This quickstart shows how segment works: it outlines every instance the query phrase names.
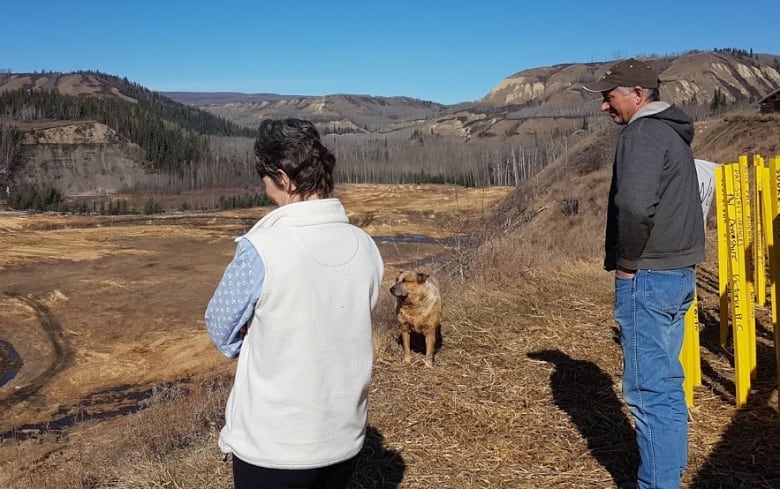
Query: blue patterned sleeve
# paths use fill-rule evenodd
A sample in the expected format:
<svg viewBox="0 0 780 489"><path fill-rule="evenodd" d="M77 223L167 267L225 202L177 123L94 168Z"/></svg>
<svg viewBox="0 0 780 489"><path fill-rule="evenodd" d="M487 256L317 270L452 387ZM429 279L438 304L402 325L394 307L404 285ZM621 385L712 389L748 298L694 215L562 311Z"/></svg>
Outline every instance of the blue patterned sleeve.
<svg viewBox="0 0 780 489"><path fill-rule="evenodd" d="M240 331L243 325L247 325L252 318L255 305L260 296L265 273L264 267L261 257L248 240L242 239L238 243L234 258L227 267L219 284L208 305L205 315L206 325L210 338L219 351L229 358L238 357L245 334Z"/></svg>

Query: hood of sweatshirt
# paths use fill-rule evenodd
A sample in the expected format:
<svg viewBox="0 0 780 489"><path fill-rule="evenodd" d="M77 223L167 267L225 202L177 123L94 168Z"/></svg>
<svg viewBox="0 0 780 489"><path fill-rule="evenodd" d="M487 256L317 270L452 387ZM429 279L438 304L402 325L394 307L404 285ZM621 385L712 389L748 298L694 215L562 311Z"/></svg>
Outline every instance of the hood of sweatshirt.
<svg viewBox="0 0 780 489"><path fill-rule="evenodd" d="M648 103L636 112L629 122L628 125L640 118L650 118L658 120L666 124L679 134L682 139L690 146L694 135L693 120L685 112L675 105L671 105L665 102L657 101Z"/></svg>

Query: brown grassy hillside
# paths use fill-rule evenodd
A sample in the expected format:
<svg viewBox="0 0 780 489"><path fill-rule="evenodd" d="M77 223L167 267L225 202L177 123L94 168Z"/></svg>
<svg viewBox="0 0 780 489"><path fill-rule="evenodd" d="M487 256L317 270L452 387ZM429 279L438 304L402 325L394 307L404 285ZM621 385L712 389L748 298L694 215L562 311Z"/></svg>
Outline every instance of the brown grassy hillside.
<svg viewBox="0 0 780 489"><path fill-rule="evenodd" d="M714 120L704 121L696 125L696 134L693 146L697 157L722 163L735 162L738 156L744 154L758 154L767 158L780 155L780 136L777 131L780 126L780 114L757 114L753 112L739 112L729 114Z"/></svg>
<svg viewBox="0 0 780 489"><path fill-rule="evenodd" d="M586 243L593 252L600 253L600 240L611 173L612 156L619 129L615 126L604 132L589 136L577 144L563 157L552 163L533 178L519 187L512 195L498 205L494 225L506 227L546 246L566 249L565 243L576 245L573 251L578 256ZM695 157L721 163L736 162L740 155L758 154L767 158L780 155L780 115L744 111L695 123L695 134L692 146ZM577 213L570 211L573 200L577 202Z"/></svg>

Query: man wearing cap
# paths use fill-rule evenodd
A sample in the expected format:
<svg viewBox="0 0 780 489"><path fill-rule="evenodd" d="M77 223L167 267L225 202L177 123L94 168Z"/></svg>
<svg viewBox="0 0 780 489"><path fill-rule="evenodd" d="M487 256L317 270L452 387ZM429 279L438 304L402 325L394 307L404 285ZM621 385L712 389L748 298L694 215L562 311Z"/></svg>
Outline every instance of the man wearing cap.
<svg viewBox="0 0 780 489"><path fill-rule="evenodd" d="M587 91L600 93L602 97L601 111L606 112L614 122L624 126L617 141L607 215L604 268L615 273L614 317L620 328L620 337L624 358L623 397L636 423L636 436L640 458L636 484L629 482L620 487L646 489L678 489L687 460L687 408L682 384L684 375L679 359L684 333L684 315L692 303L695 291L695 265L705 259L704 231L696 170L690 146L693 136L692 119L676 106L660 101L658 76L647 63L632 58L616 63L598 80L583 87Z"/></svg>

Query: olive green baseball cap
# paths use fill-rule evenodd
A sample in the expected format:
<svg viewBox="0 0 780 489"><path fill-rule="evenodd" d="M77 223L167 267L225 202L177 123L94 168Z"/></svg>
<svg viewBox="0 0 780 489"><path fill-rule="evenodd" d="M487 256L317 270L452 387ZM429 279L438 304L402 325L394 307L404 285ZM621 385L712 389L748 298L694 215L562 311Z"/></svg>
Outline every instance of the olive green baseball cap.
<svg viewBox="0 0 780 489"><path fill-rule="evenodd" d="M645 62L640 61L634 58L629 58L615 64L607 70L601 78L594 82L583 86L584 89L591 92L601 92L610 91L619 86L632 87L638 86L644 88L658 88L659 84L658 76L652 68Z"/></svg>

